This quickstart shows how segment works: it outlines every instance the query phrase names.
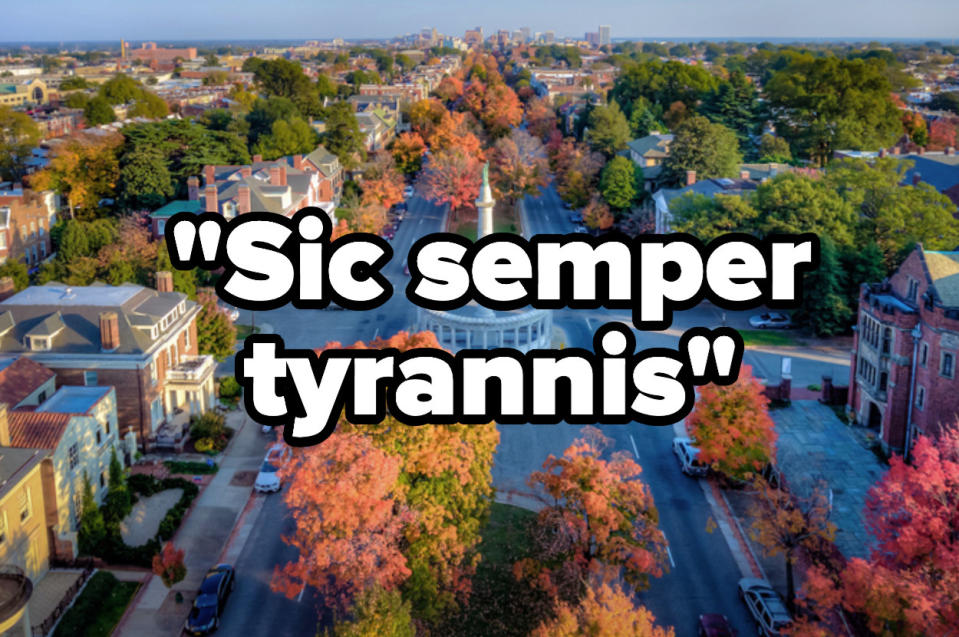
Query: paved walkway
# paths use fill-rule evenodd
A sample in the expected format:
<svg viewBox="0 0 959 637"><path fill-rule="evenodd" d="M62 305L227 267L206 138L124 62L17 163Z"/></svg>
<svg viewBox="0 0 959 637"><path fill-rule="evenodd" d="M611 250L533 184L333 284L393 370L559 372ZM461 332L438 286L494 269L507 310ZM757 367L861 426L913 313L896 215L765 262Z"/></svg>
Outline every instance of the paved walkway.
<svg viewBox="0 0 959 637"><path fill-rule="evenodd" d="M82 571L77 569L51 569L42 578L34 582L33 589L28 605L30 620L33 625L39 626L56 608L61 602L70 588L74 586L81 577Z"/></svg>
<svg viewBox="0 0 959 637"><path fill-rule="evenodd" d="M792 406L771 411L778 435L778 465L790 487L798 494L808 493L820 480L832 493L832 520L837 526L836 544L846 557L866 557L874 540L865 528L864 507L868 491L885 472L885 467L872 452L865 447L853 429L839 420L831 408L811 400L792 401Z"/></svg>
<svg viewBox="0 0 959 637"><path fill-rule="evenodd" d="M145 498L141 497L120 525L121 536L125 544L132 547L140 546L146 543L157 534L160 523L172 507L176 504L183 494L183 489L177 488L166 490Z"/></svg>
<svg viewBox="0 0 959 637"><path fill-rule="evenodd" d="M217 562L222 550L227 544L238 518L250 499L252 491L250 486L231 485L232 477L239 471L256 470L263 458L265 443L258 427L240 410L227 414L227 425L237 430L227 450L219 460L220 469L206 488L201 492L173 540L174 544L185 551L186 578L168 591L159 578L152 575L133 602L114 635L136 637L161 637L179 634L199 585L208 569ZM185 599L178 605L175 601L175 593L180 591Z"/></svg>

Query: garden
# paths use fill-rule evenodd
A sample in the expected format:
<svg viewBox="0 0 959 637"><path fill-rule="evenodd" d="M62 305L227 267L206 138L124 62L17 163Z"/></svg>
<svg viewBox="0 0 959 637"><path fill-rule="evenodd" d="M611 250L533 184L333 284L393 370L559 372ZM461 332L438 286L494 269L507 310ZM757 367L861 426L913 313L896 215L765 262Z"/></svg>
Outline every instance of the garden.
<svg viewBox="0 0 959 637"><path fill-rule="evenodd" d="M137 582L120 581L111 572L99 571L92 576L69 610L63 615L54 633L54 637L108 637L113 631L139 586Z"/></svg>

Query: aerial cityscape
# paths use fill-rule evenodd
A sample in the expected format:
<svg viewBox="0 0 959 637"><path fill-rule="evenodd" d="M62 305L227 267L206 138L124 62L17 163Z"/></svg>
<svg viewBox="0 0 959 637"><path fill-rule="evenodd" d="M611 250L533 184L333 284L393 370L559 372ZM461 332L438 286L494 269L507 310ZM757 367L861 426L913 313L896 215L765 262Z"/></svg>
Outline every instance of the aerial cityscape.
<svg viewBox="0 0 959 637"><path fill-rule="evenodd" d="M0 635L24 637L224 635L728 637L734 635L945 637L959 630L959 7L935 0L904 7L814 2L799 7L733 3L532 2L454 8L435 2L273 3L143 5L94 0L85 8L56 0L47 7L16 1L0 11ZM620 240L636 247L684 239L716 252L731 234L756 243L815 236L817 257L796 272L797 302L729 306L705 291L652 330L622 303L422 303L417 285L442 283L425 270L423 254L436 236L469 246L503 236L516 243L561 238L568 251L551 270L608 299L640 274L616 268L605 248ZM254 343L315 352L314 372L347 349L368 360L429 349L570 361L624 335L625 356L685 348L691 333L733 334L743 356L738 374L697 385L683 419L590 419L575 407L611 394L609 377L583 384L569 368L527 397L570 416L553 425L502 416L516 388L488 376L453 391L421 369L406 404L432 405L416 423L407 419L392 380L324 393L324 384L305 394L292 370L274 375L281 414L265 415L251 381ZM356 310L337 292L329 303L246 303L224 285L236 272L222 255L186 266L172 231L183 218L203 220L281 219L293 229L308 208L334 243L373 238L391 255L382 265L345 268L357 284L375 268L393 292ZM323 402L336 428L304 446L292 439L292 423L312 411L304 396ZM501 407L449 423L435 405L448 402L459 414L482 399ZM376 425L355 416L360 399L387 404ZM660 296L677 299L682 272L660 278ZM307 271L296 284L330 293ZM635 374L639 395L664 396ZM501 259L470 267L504 272Z"/></svg>

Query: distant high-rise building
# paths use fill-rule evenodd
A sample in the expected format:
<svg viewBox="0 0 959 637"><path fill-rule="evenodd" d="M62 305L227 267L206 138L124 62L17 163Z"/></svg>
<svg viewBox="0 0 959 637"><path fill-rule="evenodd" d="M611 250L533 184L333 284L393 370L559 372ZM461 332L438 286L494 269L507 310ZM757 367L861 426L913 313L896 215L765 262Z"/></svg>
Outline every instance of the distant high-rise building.
<svg viewBox="0 0 959 637"><path fill-rule="evenodd" d="M520 31L522 36L522 43L529 43L531 39L531 34L530 27L521 27Z"/></svg>
<svg viewBox="0 0 959 637"><path fill-rule="evenodd" d="M544 35L544 42L547 44L553 44L555 41L555 31L547 31Z"/></svg>
<svg viewBox="0 0 959 637"><path fill-rule="evenodd" d="M464 40L468 46L482 46L483 42L483 32L482 27L479 26L474 29L465 31Z"/></svg>
<svg viewBox="0 0 959 637"><path fill-rule="evenodd" d="M608 25L600 25L598 31L599 46L611 45L611 40L610 33L611 27Z"/></svg>
<svg viewBox="0 0 959 637"><path fill-rule="evenodd" d="M587 43L591 46L595 47L599 46L599 39L600 37L598 32L587 32L585 35L585 39Z"/></svg>

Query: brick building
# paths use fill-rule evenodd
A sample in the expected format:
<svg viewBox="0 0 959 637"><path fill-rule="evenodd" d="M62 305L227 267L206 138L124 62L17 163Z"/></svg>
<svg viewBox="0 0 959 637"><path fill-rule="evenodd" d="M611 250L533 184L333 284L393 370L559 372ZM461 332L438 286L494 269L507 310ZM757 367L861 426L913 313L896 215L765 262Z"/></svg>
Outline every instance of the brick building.
<svg viewBox="0 0 959 637"><path fill-rule="evenodd" d="M9 260L24 262L32 269L52 255L52 246L49 231L56 222L57 210L57 196L52 192L39 192L19 190L0 191L0 264Z"/></svg>
<svg viewBox="0 0 959 637"><path fill-rule="evenodd" d="M26 356L56 372L58 385L115 386L119 432L122 436L131 430L144 448L168 442L173 445L182 438L191 415L211 409L214 402L213 379L215 363L212 356L198 355L196 319L201 307L181 293L173 291L172 274L160 271L157 275L158 291L129 283L118 286L96 284L85 287L72 287L57 283L29 287L0 303L0 352Z"/></svg>
<svg viewBox="0 0 959 637"><path fill-rule="evenodd" d="M902 454L918 434L934 435L943 426L959 421L959 388L956 378L956 367L959 354L959 251L946 252L930 251L917 246L892 277L883 283L862 285L860 307L851 360L848 406L856 421L877 430L884 452Z"/></svg>

